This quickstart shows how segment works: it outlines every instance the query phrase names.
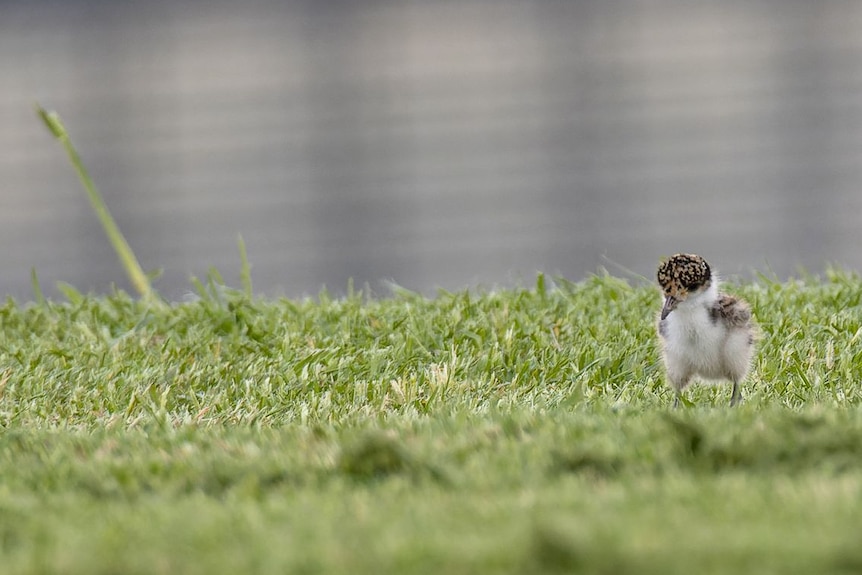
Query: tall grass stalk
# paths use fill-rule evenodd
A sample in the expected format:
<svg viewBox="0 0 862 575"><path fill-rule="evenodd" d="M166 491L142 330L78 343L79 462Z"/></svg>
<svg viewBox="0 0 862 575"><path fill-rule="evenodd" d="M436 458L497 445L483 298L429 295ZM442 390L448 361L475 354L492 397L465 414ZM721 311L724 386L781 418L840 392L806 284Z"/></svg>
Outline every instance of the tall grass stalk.
<svg viewBox="0 0 862 575"><path fill-rule="evenodd" d="M86 169L70 138L68 133L59 116L56 112L49 112L37 104L36 111L53 136L62 144L72 165L77 173L81 182L109 240L116 252L125 270L134 289L146 300L157 301L156 295L147 276L141 267L133 251L117 225Z"/></svg>

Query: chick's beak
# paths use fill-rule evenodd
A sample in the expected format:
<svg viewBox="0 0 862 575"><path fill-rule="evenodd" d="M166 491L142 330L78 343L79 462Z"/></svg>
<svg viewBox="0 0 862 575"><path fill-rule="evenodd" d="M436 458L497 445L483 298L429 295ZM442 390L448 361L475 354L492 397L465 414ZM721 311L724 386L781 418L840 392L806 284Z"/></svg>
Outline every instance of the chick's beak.
<svg viewBox="0 0 862 575"><path fill-rule="evenodd" d="M663 308L662 307L660 318L663 320L668 316L670 312L674 310L679 302L674 296L668 296L665 298Z"/></svg>

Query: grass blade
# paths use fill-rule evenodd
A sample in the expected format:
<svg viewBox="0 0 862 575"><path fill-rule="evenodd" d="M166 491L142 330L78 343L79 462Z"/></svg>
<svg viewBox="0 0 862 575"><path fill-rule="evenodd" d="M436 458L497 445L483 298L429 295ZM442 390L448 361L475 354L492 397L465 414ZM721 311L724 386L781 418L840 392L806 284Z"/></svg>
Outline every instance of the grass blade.
<svg viewBox="0 0 862 575"><path fill-rule="evenodd" d="M241 281L246 297L252 300L253 294L251 275L251 267L249 262L245 243L241 234L238 234L238 245L241 261Z"/></svg>
<svg viewBox="0 0 862 575"><path fill-rule="evenodd" d="M31 282L36 302L39 306L44 306L46 302L37 274L36 270L33 266L31 269Z"/></svg>
<svg viewBox="0 0 862 575"><path fill-rule="evenodd" d="M70 139L68 133L59 116L56 112L49 112L37 104L36 111L51 133L63 146L73 167L76 171L82 184L108 238L115 250L133 286L144 299L155 300L155 295L148 278L142 269L130 246L121 232L89 175Z"/></svg>

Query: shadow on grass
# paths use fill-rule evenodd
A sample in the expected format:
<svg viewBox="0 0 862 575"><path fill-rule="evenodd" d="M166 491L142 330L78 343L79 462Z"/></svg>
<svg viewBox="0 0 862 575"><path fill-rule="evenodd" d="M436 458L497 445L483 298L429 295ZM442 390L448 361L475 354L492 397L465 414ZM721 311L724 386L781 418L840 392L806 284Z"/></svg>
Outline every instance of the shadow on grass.
<svg viewBox="0 0 862 575"><path fill-rule="evenodd" d="M367 431L352 441L348 441L343 445L337 461L337 470L346 476L361 481L373 481L396 475L408 477L415 480L431 480L446 484L450 483L444 471L438 467L422 460L414 455L393 434L380 431Z"/></svg>
<svg viewBox="0 0 862 575"><path fill-rule="evenodd" d="M575 573L608 574L645 573L643 565L637 565L624 554L619 543L612 534L598 530L588 531L586 526L573 523L544 521L535 525L532 531L530 545L523 572L546 573Z"/></svg>

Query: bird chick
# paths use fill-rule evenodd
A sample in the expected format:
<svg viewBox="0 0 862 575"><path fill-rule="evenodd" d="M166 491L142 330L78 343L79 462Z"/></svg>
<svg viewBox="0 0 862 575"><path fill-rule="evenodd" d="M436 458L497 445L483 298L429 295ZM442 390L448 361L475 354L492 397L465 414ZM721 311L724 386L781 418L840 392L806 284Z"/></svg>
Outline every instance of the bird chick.
<svg viewBox="0 0 862 575"><path fill-rule="evenodd" d="M711 272L710 266L702 257L692 254L676 254L659 266L657 280L663 291L664 301L658 324L658 332L661 340L668 384L676 393L674 407L678 406L681 392L695 376L709 380L729 380L733 386L730 405L734 406L743 398L739 387L750 367L754 346L754 329L750 307L742 300L719 291L719 281Z"/></svg>

